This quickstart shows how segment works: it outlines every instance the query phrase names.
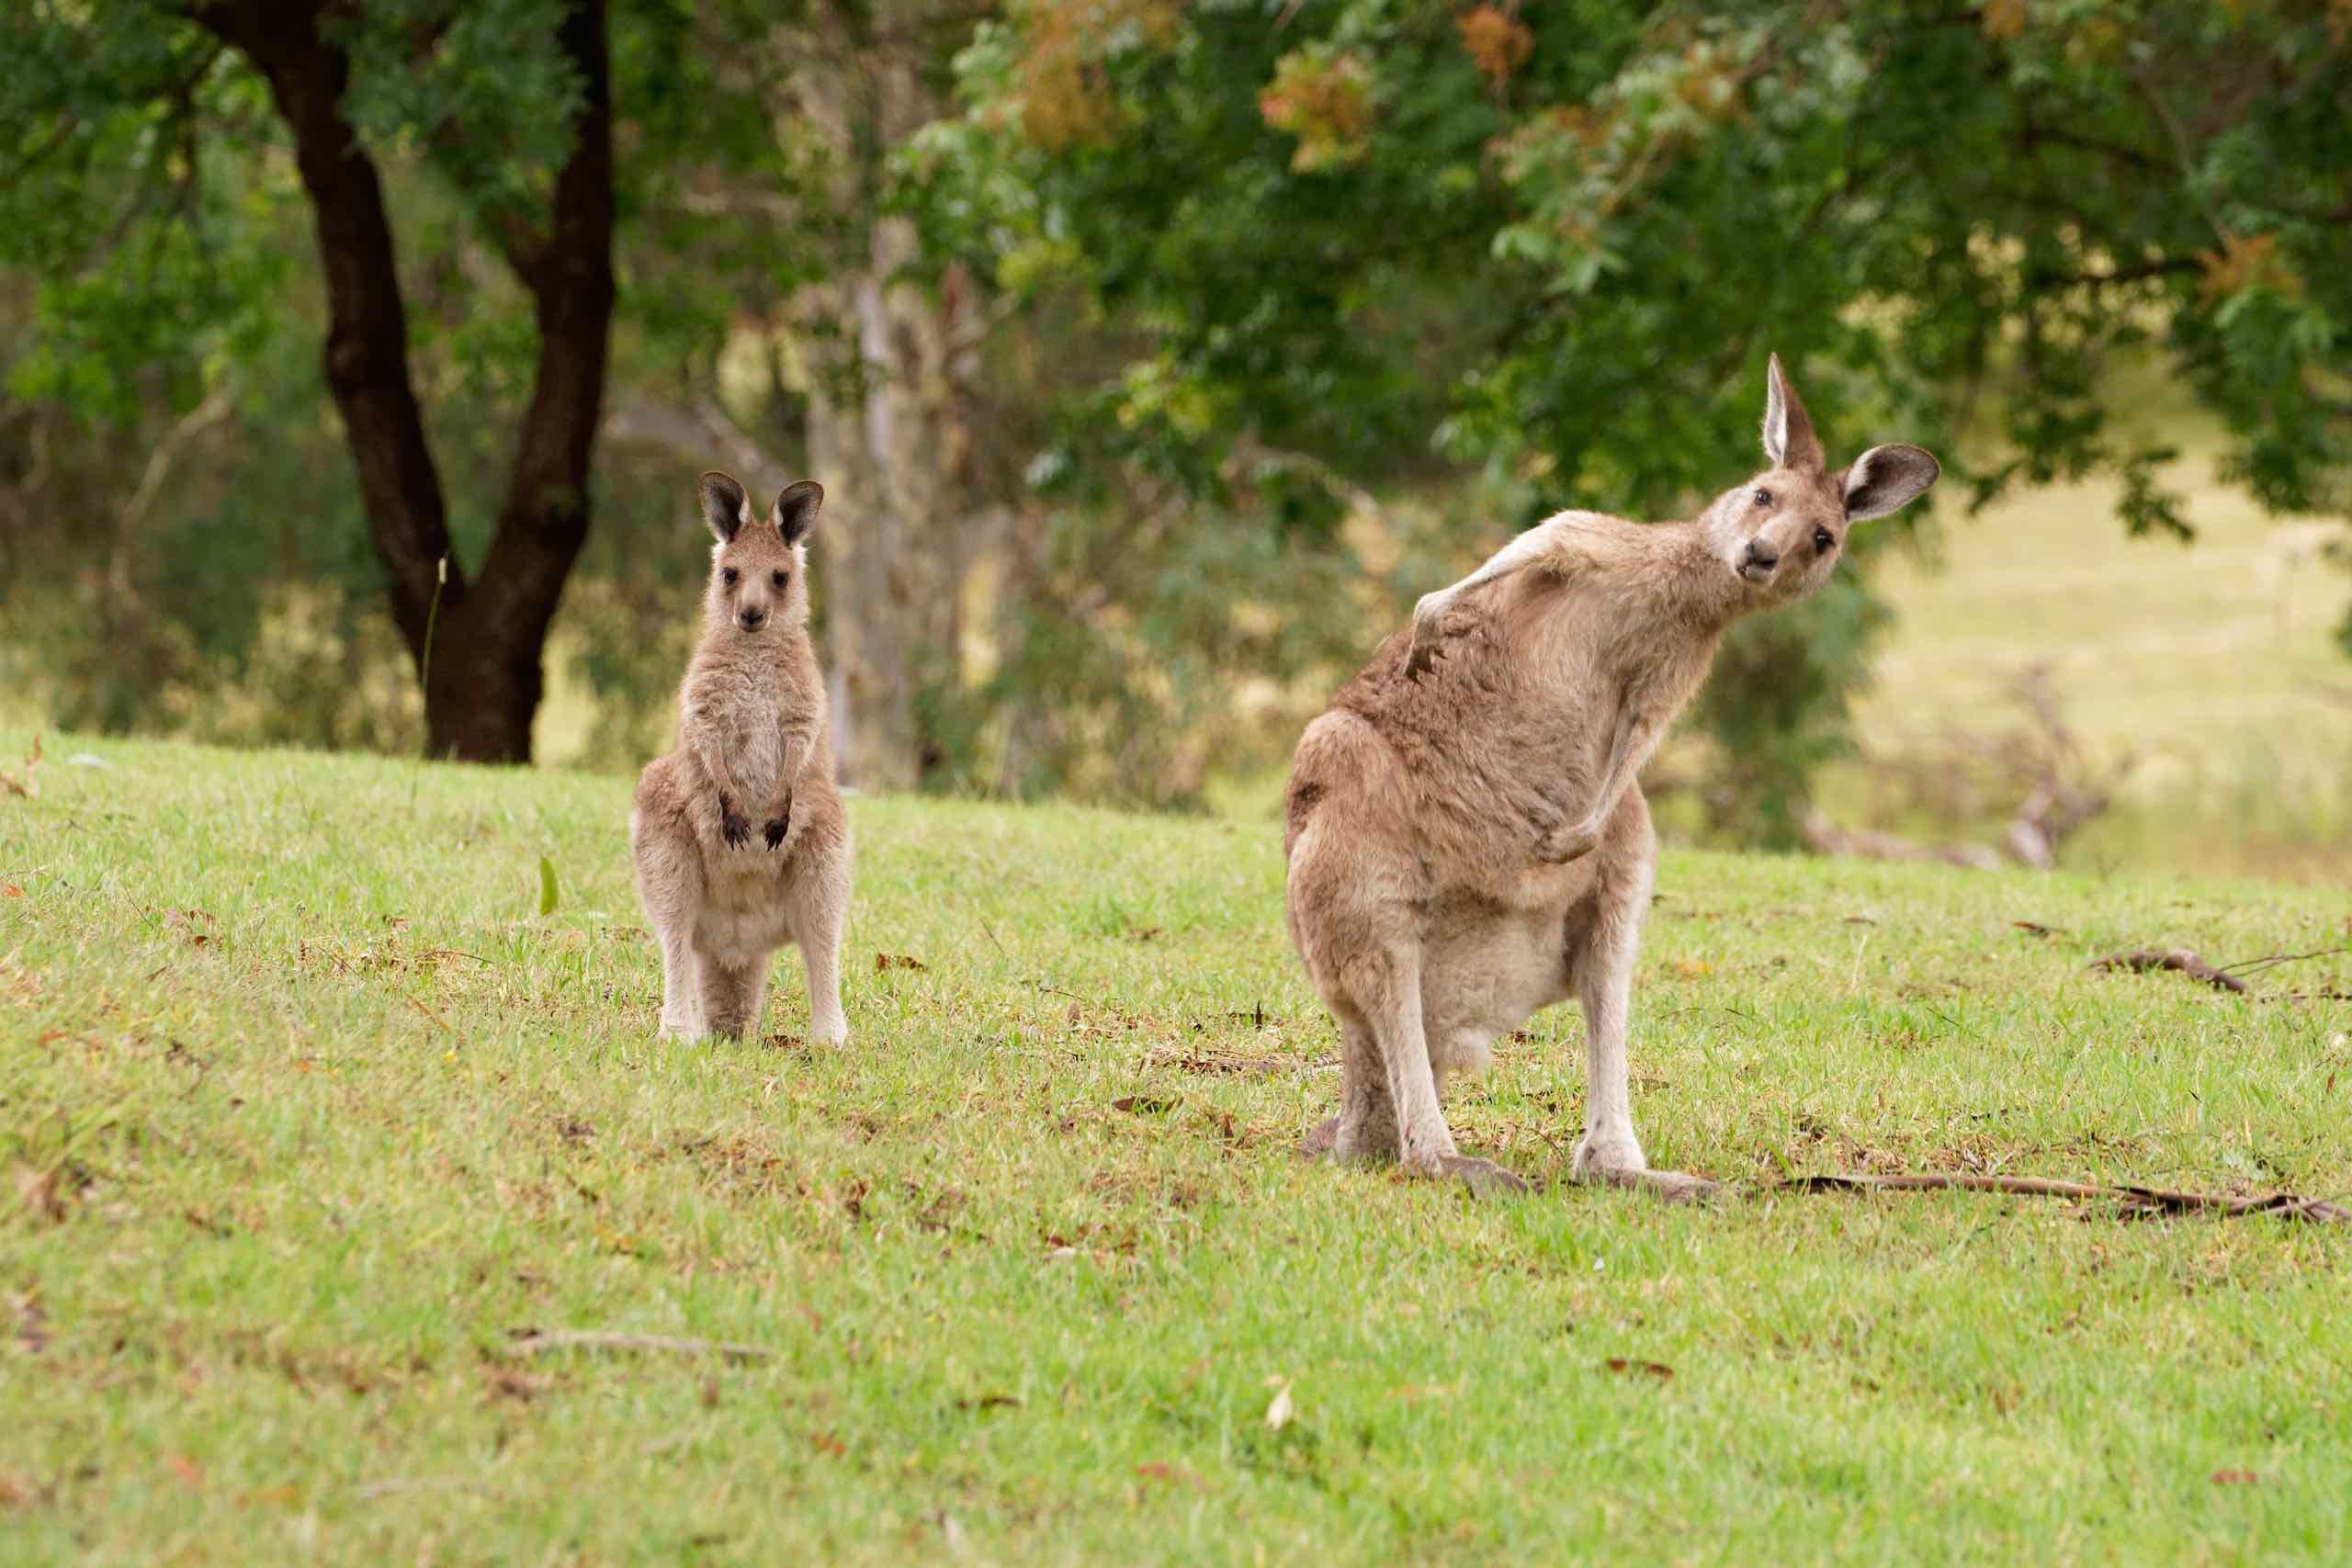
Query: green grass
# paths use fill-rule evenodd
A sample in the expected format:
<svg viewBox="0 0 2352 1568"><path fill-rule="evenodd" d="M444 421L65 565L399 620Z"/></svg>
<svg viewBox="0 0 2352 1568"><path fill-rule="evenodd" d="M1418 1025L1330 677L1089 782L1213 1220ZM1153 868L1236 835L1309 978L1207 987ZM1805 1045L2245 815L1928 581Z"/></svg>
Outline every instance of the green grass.
<svg viewBox="0 0 2352 1568"><path fill-rule="evenodd" d="M1724 1178L1733 1195L1702 1211L1570 1187L1490 1207L1377 1171L1304 1168L1288 1145L1337 1100L1332 1033L1286 946L1272 826L888 799L855 803L862 859L847 963L851 1046L808 1049L797 961L787 960L755 1043L668 1045L651 1038L658 972L627 881L621 779L52 739L40 797L0 806L0 1557L11 1562L2341 1562L2352 1556L2352 1234L2268 1220L2124 1222L2104 1209L1959 1194L1866 1198L1775 1192L1783 1173L1875 1168L1982 1169L2342 1194L2352 1189L2352 1004L2280 995L2352 983L2342 956L2276 970L2245 999L2166 976L2086 975L2086 957L2120 945L2188 944L2221 961L2352 943L2352 899L2329 892L1669 854L1636 991L1636 1111L1655 1160ZM1556 1179L1578 1126L1577 1023L1549 1014L1453 1107L1464 1146ZM706 1337L766 1347L763 1362L506 1352L529 1326ZM559 908L537 914L541 855L560 876Z"/></svg>

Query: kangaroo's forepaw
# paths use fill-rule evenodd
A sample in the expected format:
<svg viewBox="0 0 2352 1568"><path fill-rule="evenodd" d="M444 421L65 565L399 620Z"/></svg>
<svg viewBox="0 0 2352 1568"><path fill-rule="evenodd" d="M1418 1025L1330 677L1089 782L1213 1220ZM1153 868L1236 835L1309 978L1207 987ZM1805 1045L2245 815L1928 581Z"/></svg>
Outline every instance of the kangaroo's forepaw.
<svg viewBox="0 0 2352 1568"><path fill-rule="evenodd" d="M750 825L747 819L730 806L723 806L722 809L720 829L723 840L731 848L742 848L749 841Z"/></svg>
<svg viewBox="0 0 2352 1568"><path fill-rule="evenodd" d="M1533 1190L1529 1182L1492 1161L1478 1157L1452 1155L1440 1157L1439 1167L1442 1174L1461 1181L1472 1196L1483 1200L1527 1194Z"/></svg>
<svg viewBox="0 0 2352 1568"><path fill-rule="evenodd" d="M787 829L787 822L785 818L768 820L764 825L763 830L765 844L768 850L772 851L777 848L785 839Z"/></svg>

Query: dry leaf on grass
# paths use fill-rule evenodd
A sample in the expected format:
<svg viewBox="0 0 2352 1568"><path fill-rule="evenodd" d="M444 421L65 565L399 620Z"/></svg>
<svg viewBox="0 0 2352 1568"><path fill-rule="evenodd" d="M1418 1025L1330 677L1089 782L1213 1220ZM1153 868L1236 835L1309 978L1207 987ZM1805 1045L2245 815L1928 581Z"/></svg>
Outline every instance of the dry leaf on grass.
<svg viewBox="0 0 2352 1568"><path fill-rule="evenodd" d="M926 964L911 956L876 953L875 958L875 971L880 973L895 968L920 972L927 970Z"/></svg>
<svg viewBox="0 0 2352 1568"><path fill-rule="evenodd" d="M25 761L21 777L5 769L0 769L0 790L21 798L35 798L39 793L37 772L42 758L42 739L37 734Z"/></svg>
<svg viewBox="0 0 2352 1568"><path fill-rule="evenodd" d="M1276 1391L1266 1410L1264 1419L1270 1428L1279 1430L1290 1424L1295 1416L1291 1380L1274 1374L1266 1380L1266 1386L1274 1387Z"/></svg>
<svg viewBox="0 0 2352 1568"><path fill-rule="evenodd" d="M1136 1466L1136 1473L1139 1476L1169 1485L1182 1485L1203 1494L1206 1492L1205 1484L1202 1477L1188 1468L1159 1461L1151 1461Z"/></svg>
<svg viewBox="0 0 2352 1568"><path fill-rule="evenodd" d="M1182 1101L1172 1097L1157 1097L1146 1095L1126 1095L1113 1101L1113 1109L1138 1115L1156 1115L1168 1113L1178 1108Z"/></svg>
<svg viewBox="0 0 2352 1568"><path fill-rule="evenodd" d="M1675 1375L1672 1368L1662 1363L1620 1357L1611 1357L1604 1363L1609 1371L1620 1373L1640 1373L1646 1374L1661 1382L1669 1380Z"/></svg>

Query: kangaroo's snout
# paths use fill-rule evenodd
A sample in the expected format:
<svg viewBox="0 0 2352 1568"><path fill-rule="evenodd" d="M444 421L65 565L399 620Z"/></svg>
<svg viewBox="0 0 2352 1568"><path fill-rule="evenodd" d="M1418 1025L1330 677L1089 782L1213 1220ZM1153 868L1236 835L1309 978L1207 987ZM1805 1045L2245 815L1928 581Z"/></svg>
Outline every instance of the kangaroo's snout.
<svg viewBox="0 0 2352 1568"><path fill-rule="evenodd" d="M1738 570L1741 576L1751 582L1761 583L1771 580L1780 559L1778 549L1759 537L1747 542Z"/></svg>
<svg viewBox="0 0 2352 1568"><path fill-rule="evenodd" d="M747 632L759 630L767 621L769 613L763 606L745 606L739 612L736 618L739 626Z"/></svg>

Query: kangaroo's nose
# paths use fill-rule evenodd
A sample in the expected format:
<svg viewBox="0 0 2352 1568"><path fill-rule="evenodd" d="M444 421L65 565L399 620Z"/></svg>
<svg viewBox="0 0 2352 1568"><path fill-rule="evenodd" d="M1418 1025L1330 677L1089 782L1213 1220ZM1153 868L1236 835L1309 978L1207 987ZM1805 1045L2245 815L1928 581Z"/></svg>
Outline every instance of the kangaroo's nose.
<svg viewBox="0 0 2352 1568"><path fill-rule="evenodd" d="M1777 564L1779 554L1775 548L1759 538L1748 542L1746 548L1746 559L1747 564L1769 570Z"/></svg>
<svg viewBox="0 0 2352 1568"><path fill-rule="evenodd" d="M740 623L746 629L758 629L766 620L768 612L763 607L746 607L739 613Z"/></svg>

